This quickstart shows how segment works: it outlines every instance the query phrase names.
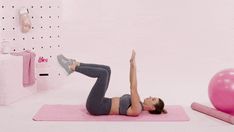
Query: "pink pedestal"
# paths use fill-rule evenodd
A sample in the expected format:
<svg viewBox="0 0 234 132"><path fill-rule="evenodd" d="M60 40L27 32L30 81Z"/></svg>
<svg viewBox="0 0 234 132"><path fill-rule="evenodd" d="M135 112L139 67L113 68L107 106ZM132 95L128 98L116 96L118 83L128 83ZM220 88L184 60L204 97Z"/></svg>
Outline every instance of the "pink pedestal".
<svg viewBox="0 0 234 132"><path fill-rule="evenodd" d="M37 85L37 91L44 91L50 89L50 66L46 63L37 63L36 67L36 71Z"/></svg>

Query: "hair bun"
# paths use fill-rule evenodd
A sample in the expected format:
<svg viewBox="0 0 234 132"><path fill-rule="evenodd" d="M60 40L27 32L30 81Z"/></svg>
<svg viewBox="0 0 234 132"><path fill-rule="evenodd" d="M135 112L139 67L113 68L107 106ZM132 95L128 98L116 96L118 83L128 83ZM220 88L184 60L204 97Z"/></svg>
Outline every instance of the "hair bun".
<svg viewBox="0 0 234 132"><path fill-rule="evenodd" d="M164 108L162 111L163 114L167 114L168 113Z"/></svg>

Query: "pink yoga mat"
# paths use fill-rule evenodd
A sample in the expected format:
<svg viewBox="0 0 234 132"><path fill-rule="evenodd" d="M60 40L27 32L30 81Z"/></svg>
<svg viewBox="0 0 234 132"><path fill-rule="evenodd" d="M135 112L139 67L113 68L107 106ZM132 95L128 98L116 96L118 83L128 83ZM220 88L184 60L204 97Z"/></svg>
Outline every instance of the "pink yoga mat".
<svg viewBox="0 0 234 132"><path fill-rule="evenodd" d="M189 118L182 107L176 105L166 106L166 110L169 112L167 114L155 115L149 114L149 113L145 111L137 117L133 117L120 115L110 115L94 116L89 114L86 109L84 105L44 105L35 115L33 118L34 121L189 121Z"/></svg>
<svg viewBox="0 0 234 132"><path fill-rule="evenodd" d="M220 111L213 108L211 108L207 106L197 103L196 104L195 102L191 104L192 109L194 109L195 110L203 113L216 118L232 124L234 124L234 116Z"/></svg>

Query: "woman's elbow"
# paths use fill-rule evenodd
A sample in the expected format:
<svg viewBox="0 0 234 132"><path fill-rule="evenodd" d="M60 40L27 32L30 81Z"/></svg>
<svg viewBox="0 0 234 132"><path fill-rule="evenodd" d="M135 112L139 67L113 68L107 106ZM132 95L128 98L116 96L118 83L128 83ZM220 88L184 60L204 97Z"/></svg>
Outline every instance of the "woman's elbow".
<svg viewBox="0 0 234 132"><path fill-rule="evenodd" d="M129 116L133 116L136 117L140 115L141 113L142 112L138 110L134 110L129 113L128 114Z"/></svg>
<svg viewBox="0 0 234 132"><path fill-rule="evenodd" d="M134 113L130 116L136 117L140 115L140 113L138 112Z"/></svg>

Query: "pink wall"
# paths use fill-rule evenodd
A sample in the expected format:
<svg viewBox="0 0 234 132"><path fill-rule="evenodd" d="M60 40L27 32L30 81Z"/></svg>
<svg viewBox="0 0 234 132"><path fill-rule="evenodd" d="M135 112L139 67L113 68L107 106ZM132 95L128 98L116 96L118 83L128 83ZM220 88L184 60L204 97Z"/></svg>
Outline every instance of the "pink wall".
<svg viewBox="0 0 234 132"><path fill-rule="evenodd" d="M179 104L189 104L193 101L209 102L207 94L207 88L209 80L215 73L222 69L229 67L234 67L234 47L233 42L234 30L234 1L230 0L165 0L161 1L157 0L149 0L145 1L141 0L67 0L63 2L63 13L65 37L64 40L64 54L70 57L74 57L84 62L103 63L112 66L112 79L109 90L107 94L113 96L117 96L129 91L128 84L128 62L132 48L136 49L137 53L139 88L140 94L144 97L150 95L160 96L165 99L168 103ZM74 85L82 87L89 86L88 82L73 83ZM70 81L80 81L76 74L69 77Z"/></svg>

